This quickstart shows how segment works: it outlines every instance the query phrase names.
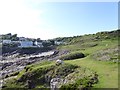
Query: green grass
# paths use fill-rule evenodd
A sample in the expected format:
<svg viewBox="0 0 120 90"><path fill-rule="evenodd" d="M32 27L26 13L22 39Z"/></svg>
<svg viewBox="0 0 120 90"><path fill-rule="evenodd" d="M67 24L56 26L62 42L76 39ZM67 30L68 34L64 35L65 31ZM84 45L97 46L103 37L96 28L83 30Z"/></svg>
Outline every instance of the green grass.
<svg viewBox="0 0 120 90"><path fill-rule="evenodd" d="M104 50L108 49L115 48L118 46L118 40L116 39L109 39L105 40L105 39L97 41L92 41L92 39L90 40L88 39L92 38L92 37L88 35L87 37L87 35L82 38L84 40L81 44L80 39L80 38L75 39L72 41L76 40L75 43L72 43L68 45L61 45L56 48L59 50L68 50L72 53L78 52L82 52L86 56L85 58L77 59L72 60L64 61L65 63L79 66L83 68L87 68L86 69L97 73L98 75L99 82L96 84L94 84L94 88L118 88L118 63L116 62L117 63L110 61L99 61L96 59L92 57L92 55L101 50L104 52ZM45 61L44 62L36 64L33 64L26 67L27 69L28 67L31 72L34 71L36 71L40 69L41 68L48 68L53 65L55 65L55 61L51 62ZM20 72L17 78L21 77L25 72L25 68L24 70ZM73 77L78 75L75 74L75 75L71 74L71 76L73 75ZM37 87L41 87L43 86L39 86ZM96 58L98 58L97 56ZM85 74L87 74L86 72ZM89 75L89 72L88 73Z"/></svg>
<svg viewBox="0 0 120 90"><path fill-rule="evenodd" d="M69 50L72 52L78 51L88 55L88 56L82 59L71 60L69 61L64 61L67 63L74 64L78 65L82 67L85 67L94 71L97 72L98 76L99 74L99 82L93 86L96 88L118 88L118 65L119 64L115 63L108 61L109 62L104 61L92 60L94 59L90 56L100 50L103 50L103 52L105 48L106 49L118 47L118 42L117 38L116 40L112 40L110 39L108 40L97 41L93 42L99 44L94 47L81 47L81 45L79 44L75 44L63 46L58 47L58 49L62 49ZM83 44L88 44L92 42L86 42Z"/></svg>
<svg viewBox="0 0 120 90"><path fill-rule="evenodd" d="M55 63L53 60L52 62L47 61L40 63L27 66L22 72L20 72L17 78L9 80L8 81L6 85L9 88L16 88L25 87L27 79L30 78L30 80L31 80L35 83L37 88L41 88L43 87L45 88L44 84L45 85L46 83L46 85L49 83L44 81L44 77L50 76L51 78L55 78L57 74L59 76L60 74L61 78L65 78L69 81L67 83L69 86L69 83L73 84L77 83L78 80L85 80L83 79L87 80L83 83L84 82L80 81L81 82L81 86L86 87L86 85L88 85L89 80L94 77L94 72L89 69L83 67L79 67L78 65L73 64L65 63L61 65L55 65ZM22 82L17 83L17 80L20 79L21 77ZM26 72L27 67L28 69L32 69L31 70L27 70ZM59 85L63 85L62 83ZM46 62L46 64L44 63ZM43 79L43 83L42 81ZM78 83L77 85L79 85Z"/></svg>
<svg viewBox="0 0 120 90"><path fill-rule="evenodd" d="M87 57L81 59L77 59L68 61L64 61L67 63L74 64L78 65L82 67L85 67L94 71L97 72L98 76L99 74L99 82L93 86L96 88L118 88L118 65L119 64L115 63L108 61L109 62L105 61L101 61L95 60L90 56L100 50L101 50L105 51L103 50L109 48L114 48L118 46L118 40L101 40L103 41L98 41L96 42L98 45L94 47L86 47L83 51L79 44L68 45L66 46L61 46L58 48L63 49L69 50L73 52L77 50L78 51L88 55ZM89 41L88 43L90 43Z"/></svg>
<svg viewBox="0 0 120 90"><path fill-rule="evenodd" d="M100 41L86 42L84 43L84 47L82 44L78 43L70 45L63 45L58 47L58 49L60 49L69 50L73 52L74 51L84 51L88 53L91 53L98 50L106 48L110 48L118 45L118 40L104 40ZM90 43L95 43L99 45L93 47L87 46L86 45L90 44L88 43L92 44ZM106 45L107 45L107 46L106 47Z"/></svg>
<svg viewBox="0 0 120 90"><path fill-rule="evenodd" d="M38 70L36 69L48 67L54 65L54 62L48 61L43 61L41 62L36 64L32 64L25 67L31 69L31 71ZM19 78L25 73L25 69L24 69L18 74L17 79Z"/></svg>
<svg viewBox="0 0 120 90"><path fill-rule="evenodd" d="M67 63L79 65L79 66L88 68L96 72L97 72L97 73L99 76L99 83L94 86L94 87L99 88L118 88L118 64L116 63L117 64L110 62L106 62L91 60L91 58L89 57L87 57L83 59L79 59L70 61L64 61Z"/></svg>

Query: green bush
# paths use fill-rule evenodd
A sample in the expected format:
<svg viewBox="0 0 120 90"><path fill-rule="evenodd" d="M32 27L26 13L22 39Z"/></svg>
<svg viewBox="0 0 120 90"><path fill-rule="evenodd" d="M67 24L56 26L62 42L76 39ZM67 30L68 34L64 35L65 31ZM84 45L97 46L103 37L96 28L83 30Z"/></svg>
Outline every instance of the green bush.
<svg viewBox="0 0 120 90"><path fill-rule="evenodd" d="M17 79L17 84L20 83L24 83L21 85L26 85L27 80L32 80L32 84L33 83L36 85L40 85L49 84L50 81L48 79L49 76L49 79L54 78L57 76L59 76L64 77L73 72L74 72L75 69L79 67L78 66L69 64L65 64L65 63L62 65L58 65L60 66L53 65L45 67L41 67L30 71L29 70L30 67L25 68L25 72L27 68L28 69L27 72L24 73L21 77Z"/></svg>
<svg viewBox="0 0 120 90"><path fill-rule="evenodd" d="M97 78L95 79L88 77L84 77L84 78L76 80L76 82L71 84L65 84L60 87L60 90L78 90L83 89L84 90L84 89L92 87L92 85L98 82L99 81L95 82L95 81L99 79ZM95 76L93 77L95 78Z"/></svg>
<svg viewBox="0 0 120 90"><path fill-rule="evenodd" d="M79 67L78 66L69 64L64 64L60 66L57 66L54 72L54 75L59 75L64 77L73 72L74 72L75 69Z"/></svg>
<svg viewBox="0 0 120 90"><path fill-rule="evenodd" d="M84 58L85 56L83 53L79 52L75 52L73 53L67 54L60 57L61 60L69 60L81 58Z"/></svg>
<svg viewBox="0 0 120 90"><path fill-rule="evenodd" d="M76 87L79 87L75 84L70 84L66 85L62 85L60 88L60 90L80 90Z"/></svg>
<svg viewBox="0 0 120 90"><path fill-rule="evenodd" d="M15 72L9 75L11 76L15 76L19 74L19 71Z"/></svg>

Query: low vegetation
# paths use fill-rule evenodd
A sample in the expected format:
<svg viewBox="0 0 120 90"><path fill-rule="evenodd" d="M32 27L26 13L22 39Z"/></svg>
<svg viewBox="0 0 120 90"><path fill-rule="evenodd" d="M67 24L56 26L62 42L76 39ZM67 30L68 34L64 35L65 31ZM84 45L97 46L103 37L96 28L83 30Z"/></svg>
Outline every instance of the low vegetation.
<svg viewBox="0 0 120 90"><path fill-rule="evenodd" d="M26 68L17 75L17 78L9 80L6 85L6 88L13 87L15 88L20 87L29 88L29 86L28 82L30 82L32 83L32 87L30 88L50 88L50 83L51 79L58 77L65 82L60 81L58 85L58 86L60 89L61 90L76 90L87 88L89 87L93 89L96 88L118 88L118 65L120 64L119 61L120 58L118 53L120 52L118 48L118 33L120 30L115 30L117 31L103 32L99 32L95 34L92 34L80 36L71 37L61 38L57 38L58 41L62 41L67 43L66 44L57 46L57 50L66 50L70 52L69 54L64 55L60 57L61 60L65 60L63 64L59 65L55 65L55 62L53 61L48 61L40 63L27 66Z"/></svg>
<svg viewBox="0 0 120 90"><path fill-rule="evenodd" d="M68 85L70 83L75 85L76 83L78 84L77 89L80 85L83 88L88 87L92 87L92 85L98 82L98 75L95 80L95 72L88 70L90 69L85 68L75 65L65 63L61 65L55 65L55 62L54 64L50 62L46 62L49 64L44 64L45 62L41 63L40 64L27 66L22 72L18 74L17 78L9 81L7 82L6 87L7 89L7 87L12 88L17 88L17 87L21 88L25 87L23 88L33 88L37 87L48 88L50 87L50 80L53 78L58 78L58 76L61 80L58 87L61 88L66 87L68 87L64 85ZM83 82L81 82L85 79L87 81ZM66 81L67 82L62 82L62 80ZM28 84L28 82L31 82L31 84ZM66 84L63 84L64 83Z"/></svg>
<svg viewBox="0 0 120 90"><path fill-rule="evenodd" d="M119 47L114 47L116 48L109 48L102 50L98 51L91 56L96 60L105 61L109 61L118 62L120 58L118 56L119 51L120 52L118 48Z"/></svg>
<svg viewBox="0 0 120 90"><path fill-rule="evenodd" d="M71 60L80 58L84 58L85 56L83 53L79 52L75 52L65 55L61 56L60 59L63 60Z"/></svg>

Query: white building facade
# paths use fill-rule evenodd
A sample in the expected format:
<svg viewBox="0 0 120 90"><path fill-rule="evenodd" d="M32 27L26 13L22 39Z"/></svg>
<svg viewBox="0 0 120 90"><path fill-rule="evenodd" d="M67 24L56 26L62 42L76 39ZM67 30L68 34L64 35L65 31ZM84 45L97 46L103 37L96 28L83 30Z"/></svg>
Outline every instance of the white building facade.
<svg viewBox="0 0 120 90"><path fill-rule="evenodd" d="M34 47L33 44L33 42L31 41L20 41L20 46L17 47Z"/></svg>
<svg viewBox="0 0 120 90"><path fill-rule="evenodd" d="M36 46L41 47L43 47L42 42L38 42L36 41L34 42Z"/></svg>
<svg viewBox="0 0 120 90"><path fill-rule="evenodd" d="M2 43L5 44L10 44L11 42L11 40L3 40Z"/></svg>

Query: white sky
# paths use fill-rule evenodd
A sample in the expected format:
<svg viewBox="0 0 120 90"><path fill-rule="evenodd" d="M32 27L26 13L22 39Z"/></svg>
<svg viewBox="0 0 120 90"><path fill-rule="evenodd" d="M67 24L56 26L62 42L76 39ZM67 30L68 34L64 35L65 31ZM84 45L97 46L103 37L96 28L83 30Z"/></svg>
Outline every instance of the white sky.
<svg viewBox="0 0 120 90"><path fill-rule="evenodd" d="M42 14L43 15L45 11L38 9L32 9L34 8L30 7L29 3L31 2L32 3L39 3L44 0L4 0L0 0L0 34L12 33L13 34L18 34L18 36L23 36L33 38L49 39L55 37L57 37L59 33L57 35L57 32L54 27L55 26L47 25L46 24L46 20L45 22L42 18ZM50 0L51 1L56 1L54 0ZM115 1L113 0L109 0L110 1ZM47 0L46 0L44 1L49 1ZM105 0L105 1L109 1L107 0ZM71 1L73 0L68 0ZM89 0L85 0L87 1ZM116 1L118 0L115 0Z"/></svg>
<svg viewBox="0 0 120 90"><path fill-rule="evenodd" d="M29 7L28 6L26 2L25 1L27 0L0 0L0 32L1 30L0 34L4 34L9 33L15 34L15 33L19 35L17 36L22 36L37 38L37 37L43 39L51 38L56 37L58 36L56 35L57 36L52 36L55 35L51 33L52 29L49 25L44 28L42 27L40 27L40 25L42 26L43 24L43 27L45 23L42 19L41 16L44 12L45 11L33 9Z"/></svg>

